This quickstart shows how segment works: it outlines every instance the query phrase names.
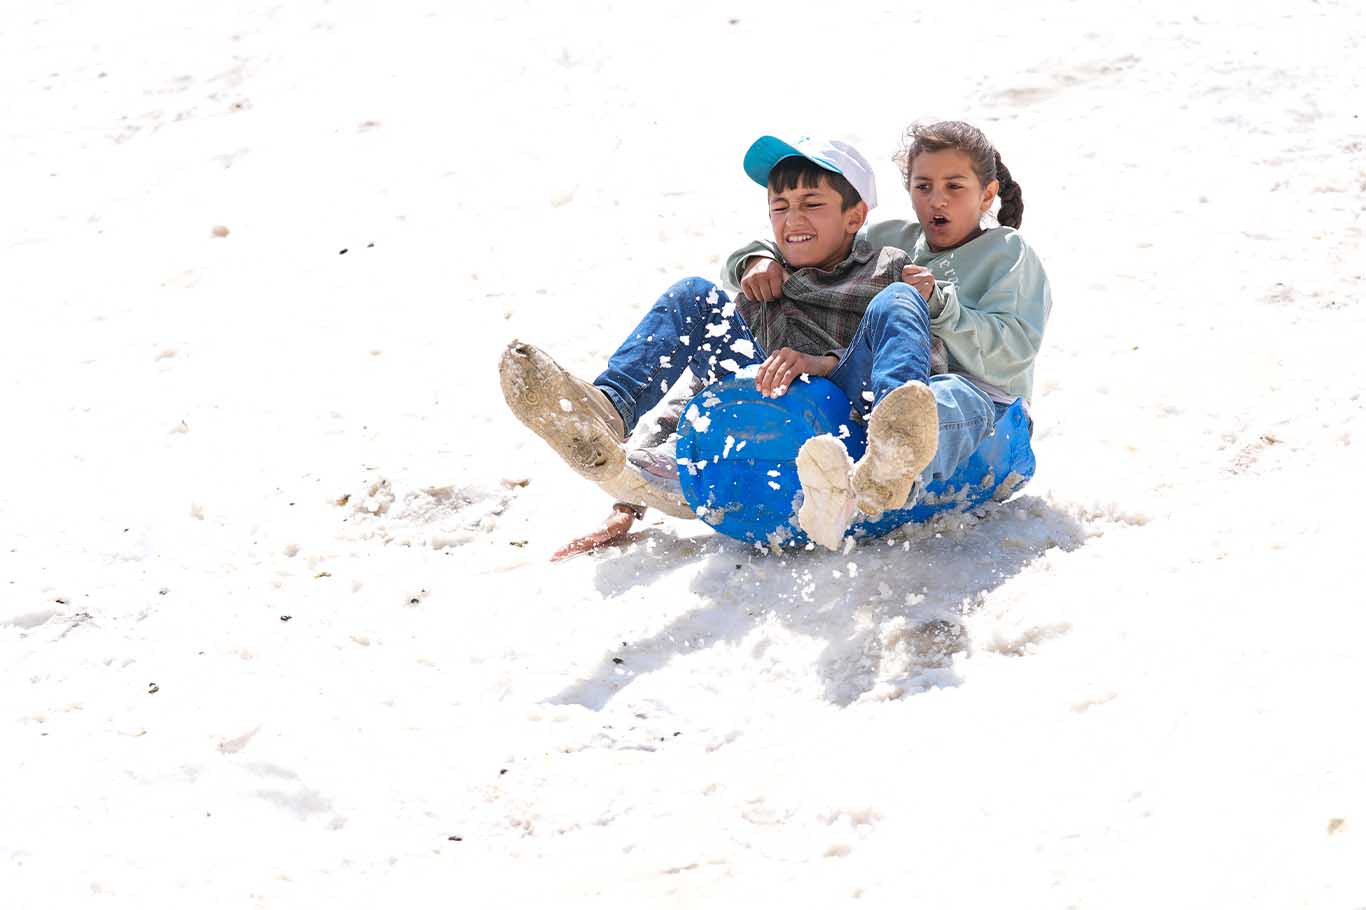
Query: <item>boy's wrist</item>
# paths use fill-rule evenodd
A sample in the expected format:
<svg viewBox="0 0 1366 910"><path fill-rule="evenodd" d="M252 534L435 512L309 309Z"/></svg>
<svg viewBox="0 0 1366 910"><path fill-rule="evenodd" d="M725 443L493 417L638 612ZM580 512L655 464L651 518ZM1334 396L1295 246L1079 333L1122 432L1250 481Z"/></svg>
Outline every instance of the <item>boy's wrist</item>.
<svg viewBox="0 0 1366 910"><path fill-rule="evenodd" d="M830 375L838 365L839 358L830 354L824 355L807 355L806 370L808 374L822 377Z"/></svg>

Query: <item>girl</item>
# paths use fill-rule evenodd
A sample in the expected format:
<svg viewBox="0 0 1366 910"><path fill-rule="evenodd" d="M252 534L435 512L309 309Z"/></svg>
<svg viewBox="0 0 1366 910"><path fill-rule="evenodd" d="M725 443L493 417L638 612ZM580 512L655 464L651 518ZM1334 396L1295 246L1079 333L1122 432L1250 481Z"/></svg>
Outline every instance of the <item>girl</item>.
<svg viewBox="0 0 1366 910"><path fill-rule="evenodd" d="M979 129L959 120L912 124L896 157L918 221L892 220L871 225L866 231L873 247L894 246L911 254L913 263L903 270L902 280L916 288L928 304L932 338L930 390L934 393L939 423L937 452L920 477L926 481L949 476L992 432L997 418L1018 398L1028 403L1032 394L1034 363L1052 303L1048 279L1038 258L1018 231L1023 213L1022 193L997 151ZM728 260L724 278L753 301L776 301L789 274L772 243L756 242L736 251ZM627 533L640 510L619 502L603 528L564 547L556 556L572 555L619 539ZM671 460L645 449L629 458L641 477L666 482ZM999 199L1000 207L992 227L988 214ZM918 485L906 507L913 505Z"/></svg>

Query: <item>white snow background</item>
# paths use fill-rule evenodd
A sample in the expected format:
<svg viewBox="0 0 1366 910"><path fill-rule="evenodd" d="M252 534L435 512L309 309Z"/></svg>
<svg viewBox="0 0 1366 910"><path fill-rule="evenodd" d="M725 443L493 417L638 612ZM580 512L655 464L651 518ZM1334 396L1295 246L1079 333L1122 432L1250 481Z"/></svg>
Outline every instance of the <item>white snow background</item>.
<svg viewBox="0 0 1366 910"><path fill-rule="evenodd" d="M0 414L0 907L1366 907L1366 599L1362 593L1366 147L1362 4L1354 2L905 4L292 2L288 4L7 0L0 12ZM876 161L884 218L912 215L891 159L905 125L920 117L967 118L991 135L1025 192L1024 231L1047 265L1056 300L1036 378L1037 478L1013 501L837 553L764 554L686 522L651 515L625 547L552 565L548 553L605 516L610 503L509 415L495 381L499 350L518 336L590 378L658 292L687 274L717 275L723 255L766 230L763 192L739 168L745 146L762 132L843 136Z"/></svg>

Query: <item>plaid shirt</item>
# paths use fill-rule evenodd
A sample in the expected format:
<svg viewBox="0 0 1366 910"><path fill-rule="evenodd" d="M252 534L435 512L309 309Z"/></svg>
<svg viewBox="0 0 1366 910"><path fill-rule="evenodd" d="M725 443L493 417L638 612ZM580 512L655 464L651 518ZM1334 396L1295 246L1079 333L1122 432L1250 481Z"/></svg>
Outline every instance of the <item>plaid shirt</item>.
<svg viewBox="0 0 1366 910"><path fill-rule="evenodd" d="M911 263L910 254L894 247L875 248L862 233L856 239L849 256L831 271L810 267L791 271L778 300L767 304L752 301L741 293L736 298L737 309L759 344L767 354L786 347L815 356L830 354L841 356L851 341L869 303L878 292L900 278L903 267ZM779 256L778 261L787 267Z"/></svg>

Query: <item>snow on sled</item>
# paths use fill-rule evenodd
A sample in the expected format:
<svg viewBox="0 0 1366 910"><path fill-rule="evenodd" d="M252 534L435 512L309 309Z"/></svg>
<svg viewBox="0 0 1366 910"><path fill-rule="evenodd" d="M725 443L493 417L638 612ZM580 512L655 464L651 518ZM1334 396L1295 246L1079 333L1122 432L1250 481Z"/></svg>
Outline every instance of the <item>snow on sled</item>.
<svg viewBox="0 0 1366 910"><path fill-rule="evenodd" d="M797 452L808 438L828 433L842 440L855 461L867 446L865 425L851 418L851 404L841 389L822 377L796 382L779 398L765 398L755 389L754 366L704 388L691 400L679 425L677 455L683 495L702 520L719 532L743 541L783 547L805 546L808 539L795 520L801 489L796 467ZM885 512L877 521L861 520L852 525L845 536L868 538L879 537L909 522L921 522L944 512L970 510L991 499L1006 500L1034 475L1036 461L1030 445L1029 418L1018 400L997 422L994 434L983 441L953 475L927 483L915 507Z"/></svg>

